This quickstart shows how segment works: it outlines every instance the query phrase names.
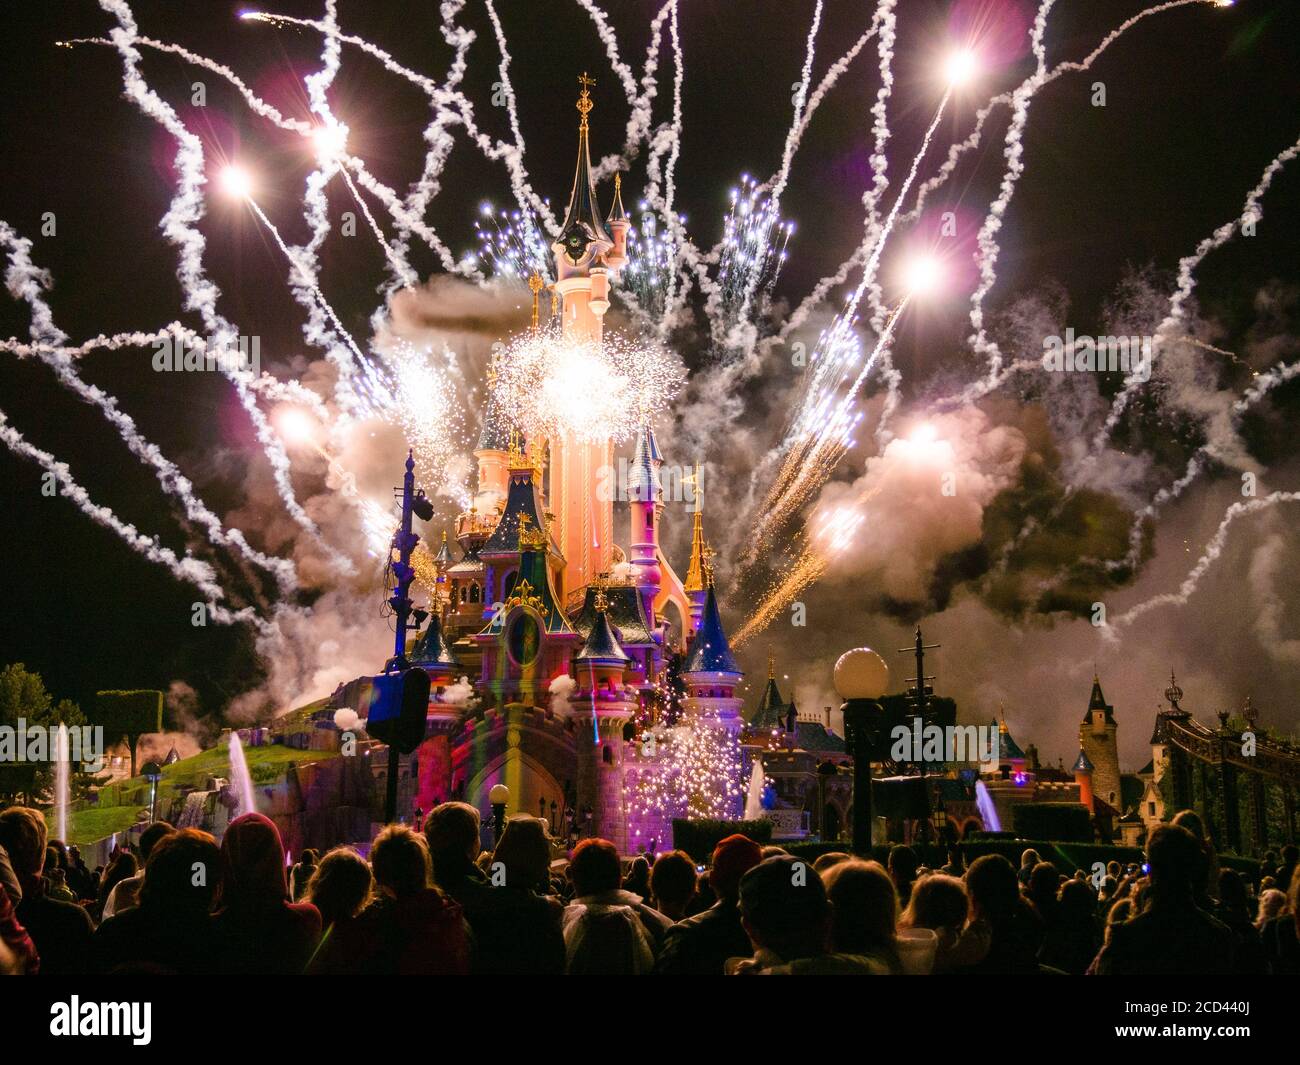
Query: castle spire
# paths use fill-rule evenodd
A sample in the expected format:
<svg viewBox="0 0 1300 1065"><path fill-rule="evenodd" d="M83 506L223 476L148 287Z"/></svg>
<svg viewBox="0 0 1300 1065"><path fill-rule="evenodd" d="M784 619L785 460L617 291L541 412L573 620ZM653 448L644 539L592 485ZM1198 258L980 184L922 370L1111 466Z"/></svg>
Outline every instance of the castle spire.
<svg viewBox="0 0 1300 1065"><path fill-rule="evenodd" d="M702 593L705 589L706 557L705 559L706 546L703 530L703 491L699 463L694 466L694 474L685 480L694 486L694 506L691 555L684 587L686 593Z"/></svg>
<svg viewBox="0 0 1300 1065"><path fill-rule="evenodd" d="M589 130L588 116L594 106L588 89L596 83L584 72L578 79L581 89L576 106L580 114L578 154L574 182L565 219L561 227L559 243L565 256L575 265L585 258L590 245L600 243L597 254L611 246L608 233L601 219L591 169L588 134Z"/></svg>

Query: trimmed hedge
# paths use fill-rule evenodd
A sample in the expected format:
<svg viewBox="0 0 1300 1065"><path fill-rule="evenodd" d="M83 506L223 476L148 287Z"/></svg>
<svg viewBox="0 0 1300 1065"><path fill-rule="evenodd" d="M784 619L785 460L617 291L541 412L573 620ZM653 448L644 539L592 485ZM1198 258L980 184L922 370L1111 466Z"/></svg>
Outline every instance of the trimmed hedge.
<svg viewBox="0 0 1300 1065"><path fill-rule="evenodd" d="M1021 837L1083 843L1092 841L1094 837L1089 810L1077 803L1033 803L1018 803L1013 810L1013 828L1016 835Z"/></svg>
<svg viewBox="0 0 1300 1065"><path fill-rule="evenodd" d="M699 863L706 863L711 860L714 849L719 841L733 834L742 834L761 845L770 842L773 823L766 819L746 821L698 820L674 819L672 823L673 841L674 848L684 851Z"/></svg>

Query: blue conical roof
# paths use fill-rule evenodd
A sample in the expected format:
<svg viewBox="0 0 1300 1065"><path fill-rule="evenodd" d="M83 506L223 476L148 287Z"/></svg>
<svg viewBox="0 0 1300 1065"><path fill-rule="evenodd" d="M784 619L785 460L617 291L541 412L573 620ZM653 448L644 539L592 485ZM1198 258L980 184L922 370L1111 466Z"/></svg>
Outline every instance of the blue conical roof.
<svg viewBox="0 0 1300 1065"><path fill-rule="evenodd" d="M459 669L460 667L444 634L438 615L435 611L430 616L428 624L413 646L410 659L412 665L424 668L442 667L448 669Z"/></svg>
<svg viewBox="0 0 1300 1065"><path fill-rule="evenodd" d="M699 629L695 636L682 672L687 673L703 672L732 674L738 676L743 675L731 650L721 620L714 590L711 585L708 590Z"/></svg>
<svg viewBox="0 0 1300 1065"><path fill-rule="evenodd" d="M643 425L638 432L634 454L629 471L628 482L629 498L638 501L658 500L663 492L659 472L662 459L653 430L649 425Z"/></svg>
<svg viewBox="0 0 1300 1065"><path fill-rule="evenodd" d="M605 610L600 610L583 647L577 658L583 662L625 663L630 662L630 658L623 650L613 632Z"/></svg>
<svg viewBox="0 0 1300 1065"><path fill-rule="evenodd" d="M1084 751L1080 749L1077 760L1072 767L1072 771L1076 772L1091 772L1095 767Z"/></svg>

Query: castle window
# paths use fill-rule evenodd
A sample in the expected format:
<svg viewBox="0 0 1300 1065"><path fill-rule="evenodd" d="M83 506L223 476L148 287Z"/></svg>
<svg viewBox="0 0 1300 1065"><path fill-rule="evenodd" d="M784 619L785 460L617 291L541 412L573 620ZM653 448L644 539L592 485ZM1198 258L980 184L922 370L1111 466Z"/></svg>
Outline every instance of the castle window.
<svg viewBox="0 0 1300 1065"><path fill-rule="evenodd" d="M480 593L478 583L470 584L469 591L470 602L477 603L480 601Z"/></svg>
<svg viewBox="0 0 1300 1065"><path fill-rule="evenodd" d="M1156 802L1148 802L1149 814L1151 817L1156 815Z"/></svg>
<svg viewBox="0 0 1300 1065"><path fill-rule="evenodd" d="M460 602L464 603L468 601L468 596L469 592L467 587L463 586L460 589Z"/></svg>

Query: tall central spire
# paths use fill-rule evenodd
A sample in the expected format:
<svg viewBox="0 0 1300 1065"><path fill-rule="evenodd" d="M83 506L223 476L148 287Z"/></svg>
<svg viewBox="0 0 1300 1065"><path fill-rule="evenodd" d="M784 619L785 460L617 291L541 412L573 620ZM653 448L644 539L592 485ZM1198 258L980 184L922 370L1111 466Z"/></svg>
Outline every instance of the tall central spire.
<svg viewBox="0 0 1300 1065"><path fill-rule="evenodd" d="M584 73L578 78L581 90L576 106L580 114L578 153L574 182L565 220L561 228L558 251L575 267L588 257L589 249L593 258L613 247L608 232L602 222L590 164L588 116L594 106L588 88L596 83Z"/></svg>

